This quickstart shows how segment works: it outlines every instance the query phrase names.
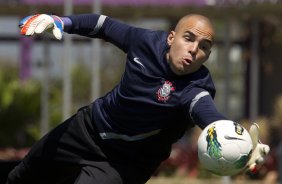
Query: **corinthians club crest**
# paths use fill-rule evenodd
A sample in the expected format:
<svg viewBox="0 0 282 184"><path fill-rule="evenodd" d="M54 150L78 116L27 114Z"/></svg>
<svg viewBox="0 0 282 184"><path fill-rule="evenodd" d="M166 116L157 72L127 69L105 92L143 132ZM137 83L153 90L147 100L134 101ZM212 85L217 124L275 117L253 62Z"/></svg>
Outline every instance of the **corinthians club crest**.
<svg viewBox="0 0 282 184"><path fill-rule="evenodd" d="M171 91L175 91L175 87L173 86L172 82L168 81L165 81L165 82L161 88L157 91L157 97L158 101L161 101L166 102L170 97L170 95Z"/></svg>

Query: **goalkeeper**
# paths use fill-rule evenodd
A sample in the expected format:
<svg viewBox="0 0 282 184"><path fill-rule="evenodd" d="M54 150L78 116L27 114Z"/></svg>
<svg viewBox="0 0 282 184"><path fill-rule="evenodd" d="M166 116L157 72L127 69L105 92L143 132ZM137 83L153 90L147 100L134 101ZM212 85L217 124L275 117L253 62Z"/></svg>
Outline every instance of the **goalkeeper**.
<svg viewBox="0 0 282 184"><path fill-rule="evenodd" d="M20 22L21 34L29 36L49 31L58 39L62 38L63 32L94 38L100 38L115 45L127 54L125 70L120 82L109 93L90 104L79 109L76 114L66 120L46 135L33 146L31 150L21 163L12 170L8 177L7 184L49 184L53 183L68 184L143 184L148 181L161 162L169 157L172 144L182 137L186 130L196 125L202 128L215 121L228 119L218 112L213 101L215 94L215 88L209 70L202 64L208 60L214 40L214 29L208 17L196 14L187 15L181 18L174 29L169 32L145 29L132 26L103 15L93 14L74 15L61 17L44 14L37 14L25 18ZM263 161L269 150L269 146L258 143L258 128L254 125L251 132L255 146L251 159L245 166L251 170L255 170Z"/></svg>

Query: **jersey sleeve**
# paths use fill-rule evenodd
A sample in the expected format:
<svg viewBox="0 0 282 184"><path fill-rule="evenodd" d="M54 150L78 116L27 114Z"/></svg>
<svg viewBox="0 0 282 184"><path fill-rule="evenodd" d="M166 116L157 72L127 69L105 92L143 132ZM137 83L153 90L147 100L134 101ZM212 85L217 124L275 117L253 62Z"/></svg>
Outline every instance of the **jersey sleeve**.
<svg viewBox="0 0 282 184"><path fill-rule="evenodd" d="M108 17L104 15L94 14L81 14L79 15L74 15L68 16L72 23L71 28L68 28L66 32L72 34L76 34L92 38L100 38L113 44L118 47L126 53L133 43L143 36L145 29L132 26L124 23L112 18Z"/></svg>
<svg viewBox="0 0 282 184"><path fill-rule="evenodd" d="M193 97L189 99L187 104L186 105L186 112L189 116L193 123L197 125L201 128L203 129L204 128L211 123L218 120L227 120L227 118L219 112L218 111L212 97L209 92L203 89L199 88L196 88L191 91L189 96Z"/></svg>

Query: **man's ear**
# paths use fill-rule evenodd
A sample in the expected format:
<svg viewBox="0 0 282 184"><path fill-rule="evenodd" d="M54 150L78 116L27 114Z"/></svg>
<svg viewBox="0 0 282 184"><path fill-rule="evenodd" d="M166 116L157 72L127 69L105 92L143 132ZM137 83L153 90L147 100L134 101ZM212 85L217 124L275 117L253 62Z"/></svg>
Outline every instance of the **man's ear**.
<svg viewBox="0 0 282 184"><path fill-rule="evenodd" d="M170 47L174 39L175 35L175 31L171 31L168 36L167 38L167 42Z"/></svg>

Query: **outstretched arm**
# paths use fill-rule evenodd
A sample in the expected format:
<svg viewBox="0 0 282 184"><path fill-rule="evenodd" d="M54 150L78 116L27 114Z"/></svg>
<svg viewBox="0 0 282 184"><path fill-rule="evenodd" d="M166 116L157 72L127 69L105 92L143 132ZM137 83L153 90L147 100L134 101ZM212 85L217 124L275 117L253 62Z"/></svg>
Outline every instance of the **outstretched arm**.
<svg viewBox="0 0 282 184"><path fill-rule="evenodd" d="M190 117L196 125L203 129L208 125L213 122L220 120L227 120L227 119L223 114L219 113L211 96L208 91L200 90L193 90L195 91L194 96L189 106L189 113Z"/></svg>
<svg viewBox="0 0 282 184"><path fill-rule="evenodd" d="M21 34L28 36L31 36L35 34L40 34L44 32L51 32L57 39L61 39L64 31L70 34L76 34L92 38L100 38L104 40L112 43L121 49L126 53L133 43L134 44L144 35L145 29L139 28L134 27L116 20L103 15L95 14L84 14L67 16L63 17L59 17L54 15L38 14L26 17L20 22Z"/></svg>

